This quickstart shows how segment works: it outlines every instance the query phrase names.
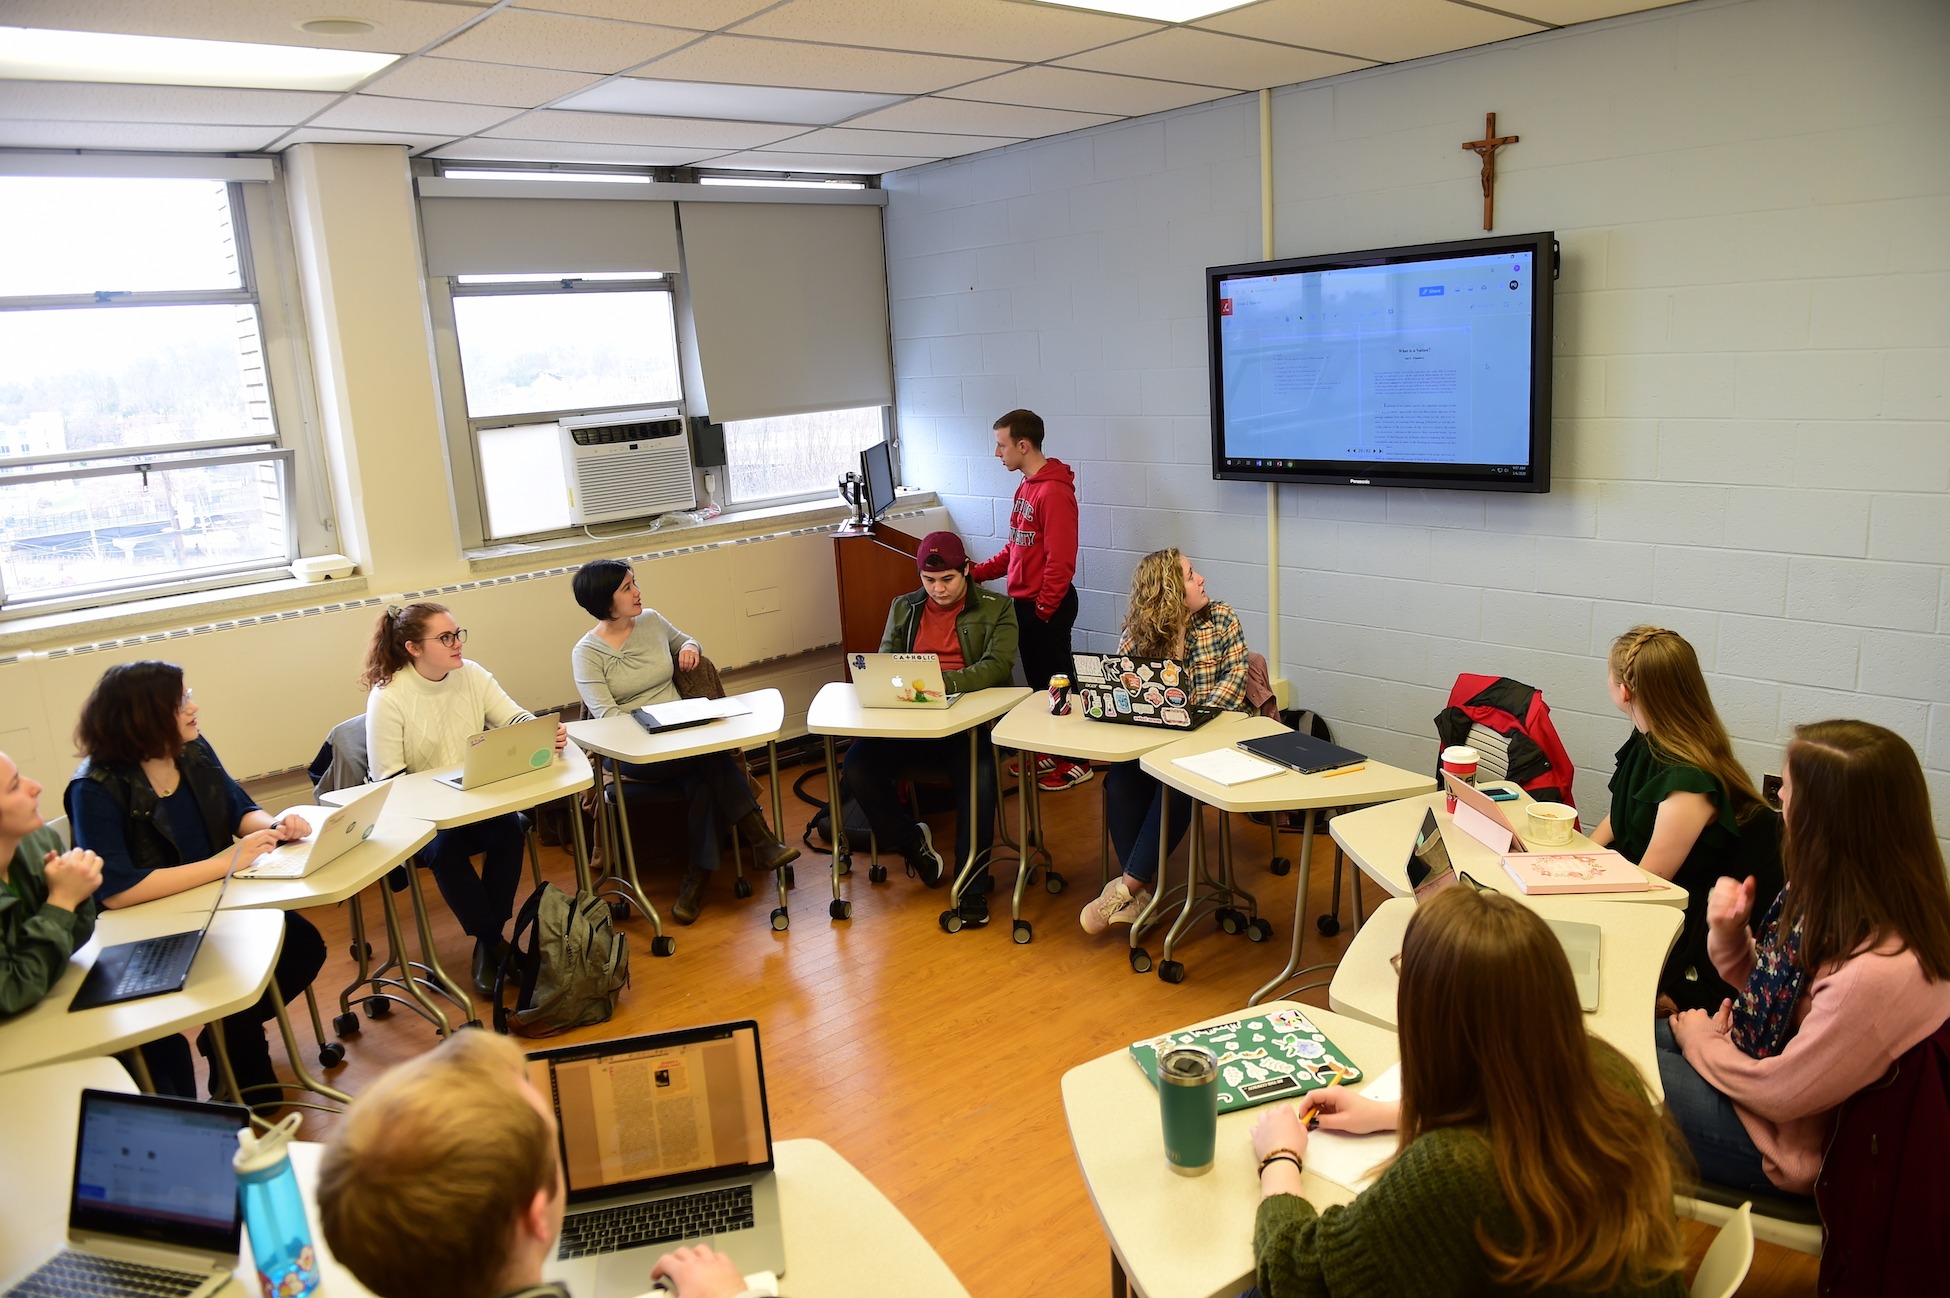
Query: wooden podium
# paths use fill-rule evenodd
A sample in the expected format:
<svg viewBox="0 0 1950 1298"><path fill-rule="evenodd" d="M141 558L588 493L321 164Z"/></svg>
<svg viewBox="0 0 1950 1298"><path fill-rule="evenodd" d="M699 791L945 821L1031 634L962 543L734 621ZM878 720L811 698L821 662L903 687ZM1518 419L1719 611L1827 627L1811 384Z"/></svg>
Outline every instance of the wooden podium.
<svg viewBox="0 0 1950 1298"><path fill-rule="evenodd" d="M915 558L921 540L883 522L857 528L850 523L833 534L837 590L842 626L841 649L847 652L873 652L879 649L891 602L896 597L920 589Z"/></svg>

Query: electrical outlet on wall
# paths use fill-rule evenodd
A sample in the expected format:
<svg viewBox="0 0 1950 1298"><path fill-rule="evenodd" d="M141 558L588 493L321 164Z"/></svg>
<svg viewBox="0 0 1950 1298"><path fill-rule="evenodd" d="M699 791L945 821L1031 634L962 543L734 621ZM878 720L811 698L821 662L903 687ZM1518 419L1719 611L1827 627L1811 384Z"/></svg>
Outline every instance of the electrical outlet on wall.
<svg viewBox="0 0 1950 1298"><path fill-rule="evenodd" d="M1773 807L1778 810L1780 806L1780 791L1782 784L1781 775L1769 773L1763 775L1762 787L1761 791L1765 800Z"/></svg>

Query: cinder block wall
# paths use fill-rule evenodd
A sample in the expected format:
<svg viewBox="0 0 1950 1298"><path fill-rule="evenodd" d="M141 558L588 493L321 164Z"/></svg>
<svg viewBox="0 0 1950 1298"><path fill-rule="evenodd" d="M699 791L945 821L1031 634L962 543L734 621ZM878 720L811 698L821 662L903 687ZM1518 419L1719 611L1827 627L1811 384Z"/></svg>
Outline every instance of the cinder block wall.
<svg viewBox="0 0 1950 1298"><path fill-rule="evenodd" d="M1283 668L1300 700L1333 718L1340 736L1386 760L1419 767L1431 760L1431 718L1459 670L1509 673L1544 688L1577 764L1579 805L1595 818L1626 725L1606 696L1602 656L1615 633L1647 619L1681 630L1698 647L1721 711L1753 771L1774 770L1793 724L1826 716L1857 715L1897 728L1925 756L1941 837L1950 838L1950 75L1950 7L1937 0L1705 0L1275 92L1275 252L1285 256L1480 235L1476 159L1460 150L1490 112L1522 141L1498 158L1497 229L1557 231L1564 249L1557 301L1554 485L1546 497L1315 487L1280 490ZM977 552L999 547L1012 481L988 455L992 419L1017 404L1046 414L1053 452L1079 469L1083 506L1082 639L1099 643L1114 633L1132 564L1148 548L1180 544L1266 644L1265 488L1209 480L1202 268L1259 257L1257 108L1248 96L891 175L887 230L906 477L942 493Z"/></svg>

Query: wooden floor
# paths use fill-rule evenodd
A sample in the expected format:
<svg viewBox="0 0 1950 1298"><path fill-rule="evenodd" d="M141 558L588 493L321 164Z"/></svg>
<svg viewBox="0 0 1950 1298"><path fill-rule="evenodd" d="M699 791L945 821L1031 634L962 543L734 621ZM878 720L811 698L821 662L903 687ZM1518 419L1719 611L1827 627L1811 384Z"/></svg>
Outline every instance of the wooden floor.
<svg viewBox="0 0 1950 1298"><path fill-rule="evenodd" d="M797 863L789 932L771 931L769 880L760 879L753 898L737 900L728 864L715 880L697 924L666 929L678 939L672 958L651 958L647 923L630 921L633 979L612 1022L558 1040L597 1039L748 1016L760 1022L774 1137L824 1139L877 1183L929 1239L974 1296L1102 1295L1108 1288L1108 1250L1071 1151L1058 1087L1065 1070L1145 1036L1236 1008L1283 965L1290 940L1296 874L1275 878L1267 869L1267 829L1235 820L1241 883L1254 890L1275 934L1264 945L1222 934L1206 920L1179 951L1189 975L1181 986L1130 972L1121 928L1100 939L1082 933L1076 913L1098 889L1100 780L1043 800L1047 838L1070 888L1052 896L1039 884L1024 898L1034 942L1013 944L1002 894L991 926L948 936L935 923L946 898L895 869L888 884L869 884L863 855L844 887L854 906L850 922L830 920L827 857L808 853ZM345 1040L346 1060L329 1077L354 1094L384 1068L432 1046L436 1035L421 1019L398 1011ZM1814 1260L1762 1243L1742 1295L1801 1295L1815 1290ZM352 977L346 910L342 907L307 912L326 935L330 956L317 985L329 1028L339 991ZM443 961L464 978L471 945L436 900L436 934ZM1334 853L1323 835L1309 908L1326 908ZM1345 940L1320 938L1308 917L1308 962L1334 959ZM652 899L668 914L677 872L645 880ZM553 880L573 887L569 855L549 848L544 869ZM787 795L788 840L797 842L808 810ZM1713 1231L1685 1222L1695 1264ZM308 1113L303 1134L322 1139L333 1119ZM1324 1007L1324 987L1298 997ZM1282 836L1283 849L1297 857L1298 836Z"/></svg>

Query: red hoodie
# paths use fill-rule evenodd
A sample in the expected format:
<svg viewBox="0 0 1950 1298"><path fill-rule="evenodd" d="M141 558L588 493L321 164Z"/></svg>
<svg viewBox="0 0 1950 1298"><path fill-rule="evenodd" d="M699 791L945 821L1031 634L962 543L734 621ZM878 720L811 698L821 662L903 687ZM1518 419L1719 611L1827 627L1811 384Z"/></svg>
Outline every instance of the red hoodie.
<svg viewBox="0 0 1950 1298"><path fill-rule="evenodd" d="M1078 535L1078 510L1072 469L1053 457L1034 475L1025 479L1015 491L1009 527L1009 542L1003 551L971 569L972 579L983 583L1007 573L1007 595L1017 599L1034 599L1038 615L1047 622L1070 587L1076 570Z"/></svg>

